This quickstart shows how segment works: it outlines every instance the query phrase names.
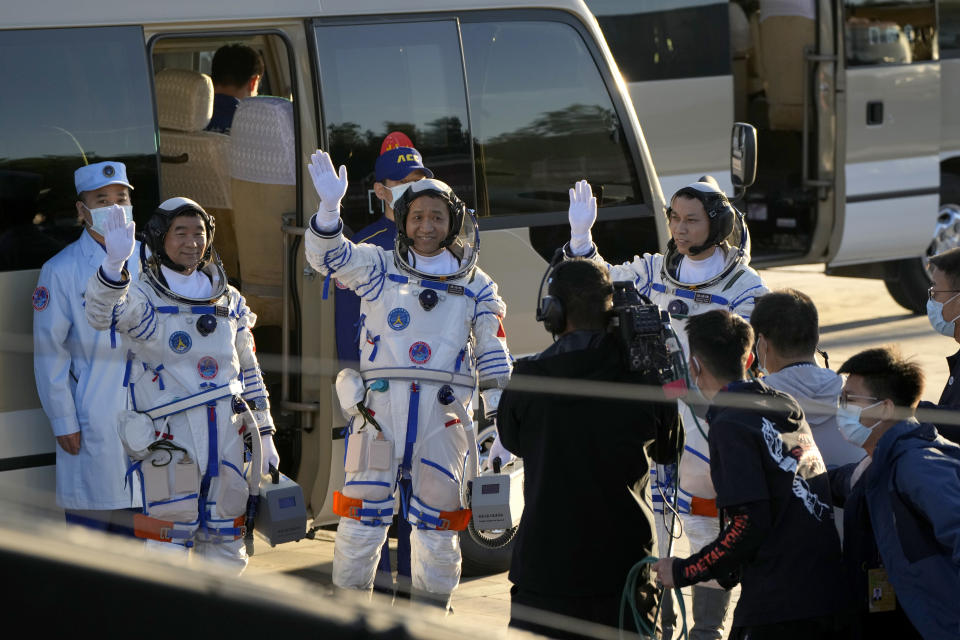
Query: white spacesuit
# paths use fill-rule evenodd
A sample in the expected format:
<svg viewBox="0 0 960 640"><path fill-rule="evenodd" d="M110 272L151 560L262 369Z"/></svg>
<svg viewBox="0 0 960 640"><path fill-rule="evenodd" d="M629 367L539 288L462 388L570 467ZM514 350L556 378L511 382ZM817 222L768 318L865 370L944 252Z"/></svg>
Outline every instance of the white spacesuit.
<svg viewBox="0 0 960 640"><path fill-rule="evenodd" d="M314 268L360 295L360 372L342 370L336 386L342 407L353 415L347 445L345 487L335 494L334 512L341 516L335 543L333 582L340 588L371 589L381 546L388 532L398 487L402 512L411 524L411 574L414 597L445 606L460 577L461 556L457 531L466 528L471 512L463 507L461 493L467 457L477 452L469 408L477 378L488 414L494 411L512 368L501 322L507 308L497 294L497 285L476 266L478 233L473 216L445 183L429 179L413 182L394 206L399 234L394 252L369 244L356 245L343 237L338 205L347 185L343 166L338 180L326 153L316 154L310 169L322 201L305 237L306 258ZM449 212L450 223L436 256L417 255L415 240L407 235L409 209L424 196L442 201Z"/></svg>
<svg viewBox="0 0 960 640"><path fill-rule="evenodd" d="M714 246L718 247L710 259L696 263L680 253L674 239L669 240L667 254L644 254L620 265L608 265L599 254L590 237L590 229L596 217L596 204L588 184L582 180L571 192L570 220L572 241L564 248L566 257L582 256L608 266L612 281L633 281L638 291L669 312L686 361L689 353L685 324L688 317L716 309L726 309L749 320L756 298L768 292L758 273L750 267L750 239L743 215L733 207L712 178L706 177L679 190L670 200L672 206L678 197L700 201L709 221L709 233L704 244L692 248L691 253L697 253ZM678 401L685 432L685 448L679 467L679 492L677 506L693 554L720 533L715 502L716 495L710 475L708 442L709 428L704 418L696 416L687 403ZM653 500L656 511L664 512L663 498L673 502L673 478L669 477L670 469L659 466L651 472L654 476ZM667 530L658 516L658 545L661 556L666 552ZM720 586L712 581L695 587L695 621L697 617L696 595L706 587L718 591ZM691 273L697 274L694 279L682 277ZM694 391L691 397L700 397ZM704 409L707 403L701 398Z"/></svg>
<svg viewBox="0 0 960 640"><path fill-rule="evenodd" d="M111 328L126 335L129 351L123 383L129 393L129 410L120 413L119 430L124 447L133 461L127 473L141 479L144 510L134 521L137 536L182 546L243 571L247 558L242 540L251 489L256 490L261 469L246 468L244 441L247 431L258 428L264 463L279 463L272 440L274 428L251 332L256 319L237 290L229 285L212 245L214 220L196 203L185 198L174 198L161 204L148 223L140 254L141 277L132 287L128 273L120 274L113 257L131 250L133 224L111 218L105 238L107 257L98 272L90 278L86 293L86 315L91 325L99 329ZM200 262L192 272L170 257L166 236L184 220L202 221L206 237L197 241Z"/></svg>

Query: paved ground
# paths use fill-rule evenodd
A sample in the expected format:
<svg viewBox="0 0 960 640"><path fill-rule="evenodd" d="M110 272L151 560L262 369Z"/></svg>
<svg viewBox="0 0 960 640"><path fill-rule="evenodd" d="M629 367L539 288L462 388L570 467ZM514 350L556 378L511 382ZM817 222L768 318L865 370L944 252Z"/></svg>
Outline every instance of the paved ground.
<svg viewBox="0 0 960 640"><path fill-rule="evenodd" d="M955 351L957 344L932 332L925 316L911 315L892 301L881 281L825 277L822 273L822 265L767 269L761 273L770 288L793 287L804 291L814 299L820 311L822 335L821 345L828 351L831 368L837 368L848 357L862 349L891 343L898 344L904 353L916 357L927 373L926 399L936 400L948 376L943 357ZM302 578L316 584L318 589L329 589L333 547L333 532L319 531L316 540L308 540L271 549L262 542L250 564L249 574L282 573ZM454 614L452 619L471 628L485 630L484 635L491 638L505 637L509 611L509 583L504 573L488 577L464 579L453 599ZM682 556L686 552L682 543L675 552Z"/></svg>

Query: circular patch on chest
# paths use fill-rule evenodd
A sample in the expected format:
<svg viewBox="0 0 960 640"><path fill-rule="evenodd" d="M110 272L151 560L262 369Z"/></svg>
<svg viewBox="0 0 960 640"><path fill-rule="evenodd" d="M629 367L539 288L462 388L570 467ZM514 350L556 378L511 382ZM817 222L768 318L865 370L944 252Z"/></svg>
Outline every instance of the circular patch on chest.
<svg viewBox="0 0 960 640"><path fill-rule="evenodd" d="M669 304L667 309L669 314L675 316L684 316L689 314L689 307L686 302L680 299L674 299Z"/></svg>
<svg viewBox="0 0 960 640"><path fill-rule="evenodd" d="M209 356L203 356L198 362L197 366L198 372L201 378L208 380L216 377L219 369L218 362L213 358Z"/></svg>
<svg viewBox="0 0 960 640"><path fill-rule="evenodd" d="M217 321L216 317L210 314L202 314L197 320L196 327L201 336L206 336L214 332L217 326Z"/></svg>
<svg viewBox="0 0 960 640"><path fill-rule="evenodd" d="M410 323L410 314L406 309L397 307L391 310L388 315L387 321L390 328L394 330L399 331L406 329Z"/></svg>
<svg viewBox="0 0 960 640"><path fill-rule="evenodd" d="M439 300L439 295L434 289L425 289L418 295L419 302L422 308L427 311L432 310L437 304Z"/></svg>
<svg viewBox="0 0 960 640"><path fill-rule="evenodd" d="M432 352L430 347L426 342L418 341L411 345L409 352L409 359L416 364L424 364L431 358Z"/></svg>
<svg viewBox="0 0 960 640"><path fill-rule="evenodd" d="M176 331L169 337L168 344L170 349L176 353L181 354L188 352L192 346L192 340L189 334L183 331Z"/></svg>
<svg viewBox="0 0 960 640"><path fill-rule="evenodd" d="M32 300L33 308L37 311L43 311L49 303L50 297L48 289L43 286L38 286L33 293Z"/></svg>

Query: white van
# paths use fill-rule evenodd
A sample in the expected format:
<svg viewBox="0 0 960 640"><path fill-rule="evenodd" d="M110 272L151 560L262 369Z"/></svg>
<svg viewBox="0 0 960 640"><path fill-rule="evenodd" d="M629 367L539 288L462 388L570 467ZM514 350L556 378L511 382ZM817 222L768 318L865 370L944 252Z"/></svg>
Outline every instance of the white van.
<svg viewBox="0 0 960 640"><path fill-rule="evenodd" d="M803 0L767 3L762 0L588 0L626 80L666 194L701 174L722 172L730 156L726 132L733 121L751 122L759 129L758 181L741 205L749 217L754 267L825 262L830 275L882 278L896 302L916 313L925 313L927 278L924 258L960 242L960 0Z"/></svg>
<svg viewBox="0 0 960 640"><path fill-rule="evenodd" d="M284 470L302 485L316 525L334 522L331 494L341 486L344 419L332 394L336 363L333 299L324 300L324 281L303 261L302 232L318 201L303 166L319 146L347 165L352 182L343 206L346 225L355 232L380 215L369 195L374 162L385 134L396 129L408 134L430 168L478 212L482 234L481 266L497 281L510 308L504 325L514 354L538 352L550 339L534 319L538 285L546 260L567 237L567 191L576 179L588 178L600 200L600 214L593 234L607 260L622 261L639 251L661 249L667 237L662 193L632 103L593 15L580 0L544 3L533 0L416 0L400 10L394 2L272 0L134 2L53 0L13 3L0 12L0 170L39 173L44 187L37 211L26 221L4 221L3 234L18 225L22 245L38 249L9 259L0 273L0 291L7 304L0 307L0 480L9 496L41 489L52 504L54 442L32 378L31 297L42 261L81 233L74 206L73 171L84 163L111 159L125 161L133 185L134 216L142 226L160 200L175 194L195 198L217 217L216 243L234 280L262 318L256 332L258 351L270 387ZM241 106L230 137L204 131L212 100L209 73L213 52L226 43L245 43L262 53L266 68L259 93L278 97ZM466 570L504 567L507 533L464 541Z"/></svg>

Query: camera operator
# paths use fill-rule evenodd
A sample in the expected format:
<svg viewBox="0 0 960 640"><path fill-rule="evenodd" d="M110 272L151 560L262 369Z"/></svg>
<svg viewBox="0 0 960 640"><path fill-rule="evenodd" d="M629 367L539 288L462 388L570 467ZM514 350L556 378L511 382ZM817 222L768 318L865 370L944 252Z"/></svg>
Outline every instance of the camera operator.
<svg viewBox="0 0 960 640"><path fill-rule="evenodd" d="M613 627L618 625L620 596L628 573L634 564L654 552L654 516L650 496L648 451L658 463L674 463L684 442L675 403L620 399L599 401L593 397L562 393L520 391L508 385L502 396L498 416L499 437L506 448L525 460L525 505L514 546L511 570L511 626L559 638L585 637L565 623L562 631L520 610L525 606ZM623 342L609 330L614 290L607 269L588 260L574 259L556 265L538 314L556 341L542 353L516 362L515 375L539 377L545 390L554 387L549 378L601 383L660 384L656 376L629 370ZM637 592L641 613L651 624L654 586L648 573L644 575Z"/></svg>

